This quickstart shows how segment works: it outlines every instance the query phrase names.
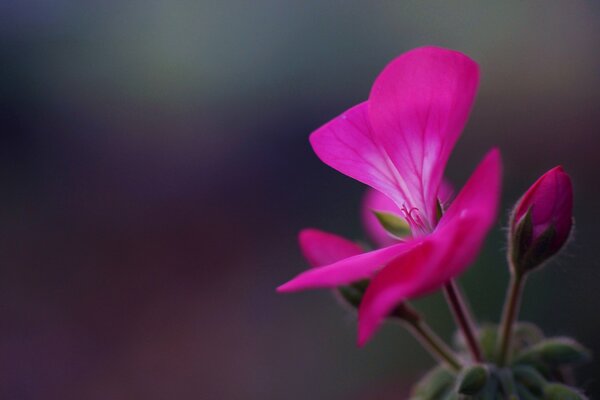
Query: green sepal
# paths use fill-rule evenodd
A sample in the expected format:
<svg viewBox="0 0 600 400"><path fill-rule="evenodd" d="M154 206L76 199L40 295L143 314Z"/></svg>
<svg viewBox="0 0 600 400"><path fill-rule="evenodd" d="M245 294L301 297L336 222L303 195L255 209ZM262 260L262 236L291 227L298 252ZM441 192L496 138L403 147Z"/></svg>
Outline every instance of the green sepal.
<svg viewBox="0 0 600 400"><path fill-rule="evenodd" d="M411 235L411 231L410 226L406 220L392 213L381 211L372 210L372 211L384 229L393 237L399 239L404 239Z"/></svg>
<svg viewBox="0 0 600 400"><path fill-rule="evenodd" d="M500 393L499 380L492 371L486 382L485 386L482 390L477 396L476 398L482 400L486 400L490 399L492 400L501 399Z"/></svg>
<svg viewBox="0 0 600 400"><path fill-rule="evenodd" d="M527 389L527 391L534 395L539 396L543 394L544 388L547 384L546 379L534 368L530 366L526 365L518 365L513 368L513 374L516 380L518 385L521 385Z"/></svg>
<svg viewBox="0 0 600 400"><path fill-rule="evenodd" d="M527 272L531 271L541 266L548 259L558 252L558 249L554 248L553 244L556 236L556 230L554 225L550 225L531 245L524 257L524 267Z"/></svg>
<svg viewBox="0 0 600 400"><path fill-rule="evenodd" d="M455 385L456 375L447 369L441 366L438 366L426 374L413 388L410 400L439 400L443 399L451 392Z"/></svg>
<svg viewBox="0 0 600 400"><path fill-rule="evenodd" d="M502 391L504 395L504 398L509 399L513 399L518 400L517 395L517 390L515 381L511 370L506 368L496 370L496 374L498 377Z"/></svg>
<svg viewBox="0 0 600 400"><path fill-rule="evenodd" d="M368 280L361 280L350 285L338 287L337 290L343 302L348 304L354 308L358 308L361 302L367 287L370 281Z"/></svg>
<svg viewBox="0 0 600 400"><path fill-rule="evenodd" d="M547 384L544 390L544 395L543 399L548 400L585 400L588 398L577 390L568 386L558 383Z"/></svg>
<svg viewBox="0 0 600 400"><path fill-rule="evenodd" d="M565 365L571 365L589 361L591 357L590 352L584 347L573 339L567 338L551 338L542 341L518 354L515 359L513 364L531 364L542 363L552 367L557 367Z"/></svg>
<svg viewBox="0 0 600 400"><path fill-rule="evenodd" d="M525 215L518 223L514 231L514 235L509 242L511 243L510 256L512 261L510 264L513 269L513 273L523 273L526 268L523 264L524 256L532 242L533 236L532 207L530 207Z"/></svg>
<svg viewBox="0 0 600 400"><path fill-rule="evenodd" d="M474 396L480 392L486 384L489 377L489 372L488 368L483 365L474 365L467 368L462 375L460 382L458 386L458 393L464 395Z"/></svg>
<svg viewBox="0 0 600 400"><path fill-rule="evenodd" d="M540 342L544 339L544 335L541 329L532 323L526 322L518 322L513 329L513 335L512 346L515 352L519 352L536 344Z"/></svg>
<svg viewBox="0 0 600 400"><path fill-rule="evenodd" d="M487 325L478 330L478 337L479 341L482 351L484 359L489 360L496 360L498 330L496 325Z"/></svg>
<svg viewBox="0 0 600 400"><path fill-rule="evenodd" d="M496 325L492 324L484 324L476 330L476 337L481 347L484 359L492 362L495 358L496 347L497 343L497 333L498 329ZM469 354L469 350L465 340L464 334L459 330L454 333L452 342L456 349L468 356Z"/></svg>
<svg viewBox="0 0 600 400"><path fill-rule="evenodd" d="M542 398L541 395L536 395L534 394L523 385L517 383L516 387L519 400L538 400Z"/></svg>

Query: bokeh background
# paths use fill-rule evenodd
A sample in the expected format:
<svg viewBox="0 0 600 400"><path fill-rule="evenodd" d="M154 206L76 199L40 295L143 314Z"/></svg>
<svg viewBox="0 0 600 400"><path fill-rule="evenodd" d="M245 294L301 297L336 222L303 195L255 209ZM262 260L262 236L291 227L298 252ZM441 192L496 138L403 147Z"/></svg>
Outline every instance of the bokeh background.
<svg viewBox="0 0 600 400"><path fill-rule="evenodd" d="M480 320L497 321L508 276L504 260L506 213L515 200L545 170L562 163L575 180L577 225L574 240L561 258L529 281L521 318L539 323L550 334L573 334L600 355L600 263L599 259L600 193L600 2L588 0L428 1L240 1L113 1L21 0L0 3L0 216L0 397L4 399L399 399L432 362L411 336L398 326L385 327L365 349L355 348L356 321L324 291L284 296L275 294L275 287L307 267L297 250L296 233L309 225L364 241L358 214L364 187L321 164L308 146L308 133L366 97L374 78L390 59L414 47L431 43L463 51L481 63L482 83L473 115L449 163L448 176L459 187L489 147L500 146L505 163L503 213L478 262L460 279ZM449 339L454 326L441 296L435 295L416 303L439 332ZM592 396L600 396L600 362L580 369L581 382Z"/></svg>

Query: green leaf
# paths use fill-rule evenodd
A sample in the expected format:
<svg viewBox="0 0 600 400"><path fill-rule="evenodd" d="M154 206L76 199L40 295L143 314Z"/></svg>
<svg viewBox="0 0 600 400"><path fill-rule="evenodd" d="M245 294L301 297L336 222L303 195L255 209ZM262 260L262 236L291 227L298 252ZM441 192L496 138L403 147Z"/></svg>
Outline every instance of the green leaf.
<svg viewBox="0 0 600 400"><path fill-rule="evenodd" d="M515 359L514 364L533 364L541 362L552 367L576 364L588 361L591 357L590 352L574 340L569 338L552 338L544 340L520 353Z"/></svg>
<svg viewBox="0 0 600 400"><path fill-rule="evenodd" d="M480 392L485 385L489 377L489 371L485 366L481 365L474 365L467 368L464 373L458 387L458 391L460 394L473 396Z"/></svg>
<svg viewBox="0 0 600 400"><path fill-rule="evenodd" d="M454 386L456 378L454 374L442 366L438 366L426 374L417 384L413 389L410 399L413 400L438 400L443 399Z"/></svg>
<svg viewBox="0 0 600 400"><path fill-rule="evenodd" d="M404 239L411 234L410 226L406 220L392 213L381 211L372 210L372 211L382 226L389 234L395 238L400 239Z"/></svg>
<svg viewBox="0 0 600 400"><path fill-rule="evenodd" d="M553 383L546 386L544 390L544 400L585 400L588 398L580 392L575 389L565 385L557 383Z"/></svg>

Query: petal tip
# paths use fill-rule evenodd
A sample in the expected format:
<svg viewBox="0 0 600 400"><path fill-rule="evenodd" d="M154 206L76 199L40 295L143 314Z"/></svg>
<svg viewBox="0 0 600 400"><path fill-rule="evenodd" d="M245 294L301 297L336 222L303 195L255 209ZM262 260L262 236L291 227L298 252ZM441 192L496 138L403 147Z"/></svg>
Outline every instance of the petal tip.
<svg viewBox="0 0 600 400"><path fill-rule="evenodd" d="M276 288L276 292L281 294L282 293L290 293L298 290L297 285L296 286L292 280L281 285Z"/></svg>

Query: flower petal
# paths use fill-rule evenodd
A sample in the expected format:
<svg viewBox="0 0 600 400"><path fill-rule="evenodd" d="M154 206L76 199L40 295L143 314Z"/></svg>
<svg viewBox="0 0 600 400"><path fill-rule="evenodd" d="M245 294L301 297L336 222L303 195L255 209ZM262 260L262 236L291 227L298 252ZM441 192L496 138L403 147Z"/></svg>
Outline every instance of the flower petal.
<svg viewBox="0 0 600 400"><path fill-rule="evenodd" d="M500 154L498 149L493 149L485 156L441 219L438 228L446 224L451 220L460 216L476 214L480 216L480 222L483 229L488 230L496 219L500 199L502 168Z"/></svg>
<svg viewBox="0 0 600 400"><path fill-rule="evenodd" d="M388 264L371 280L359 309L359 345L363 345L371 337L385 317L401 302L413 298L422 296L440 288L450 279L462 273L475 259L494 220L497 213L500 192L501 168L500 156L498 150L492 150L482 161L441 220L435 231L430 235L422 239L421 243Z"/></svg>
<svg viewBox="0 0 600 400"><path fill-rule="evenodd" d="M371 239L378 247L386 247L398 243L398 239L393 238L383 227L372 211L383 211L395 214L401 217L401 212L397 205L387 196L375 189L369 189L365 194L361 211L364 228Z"/></svg>
<svg viewBox="0 0 600 400"><path fill-rule="evenodd" d="M410 51L393 60L376 79L369 97L369 117L373 130L375 142L382 145L401 176L401 185L407 204L418 209L432 227L435 220L436 196L449 155L465 124L474 100L479 78L478 65L462 53L435 47L424 47Z"/></svg>
<svg viewBox="0 0 600 400"><path fill-rule="evenodd" d="M313 267L319 267L333 263L343 259L363 253L364 251L358 244L336 235L315 229L303 229L300 233L298 238L301 250L308 263Z"/></svg>
<svg viewBox="0 0 600 400"><path fill-rule="evenodd" d="M381 323L399 303L408 298L406 294L418 289L422 280L421 273L431 269L430 265L433 261L433 245L429 240L424 240L397 258L375 276L371 281L368 287L359 307L359 322L358 345L362 346L370 339Z"/></svg>
<svg viewBox="0 0 600 400"><path fill-rule="evenodd" d="M330 288L348 284L364 279L370 278L384 265L393 259L407 251L414 246L415 241L401 243L381 249L361 254L341 260L329 265L308 270L300 274L288 282L278 287L277 292L293 292L303 290L319 288Z"/></svg>
<svg viewBox="0 0 600 400"><path fill-rule="evenodd" d="M368 118L367 103L365 102L352 108L315 131L310 135L310 142L317 156L326 164L344 174L370 186L386 194L401 206L404 201L404 194L400 188L396 171L385 151L373 139L373 133Z"/></svg>

